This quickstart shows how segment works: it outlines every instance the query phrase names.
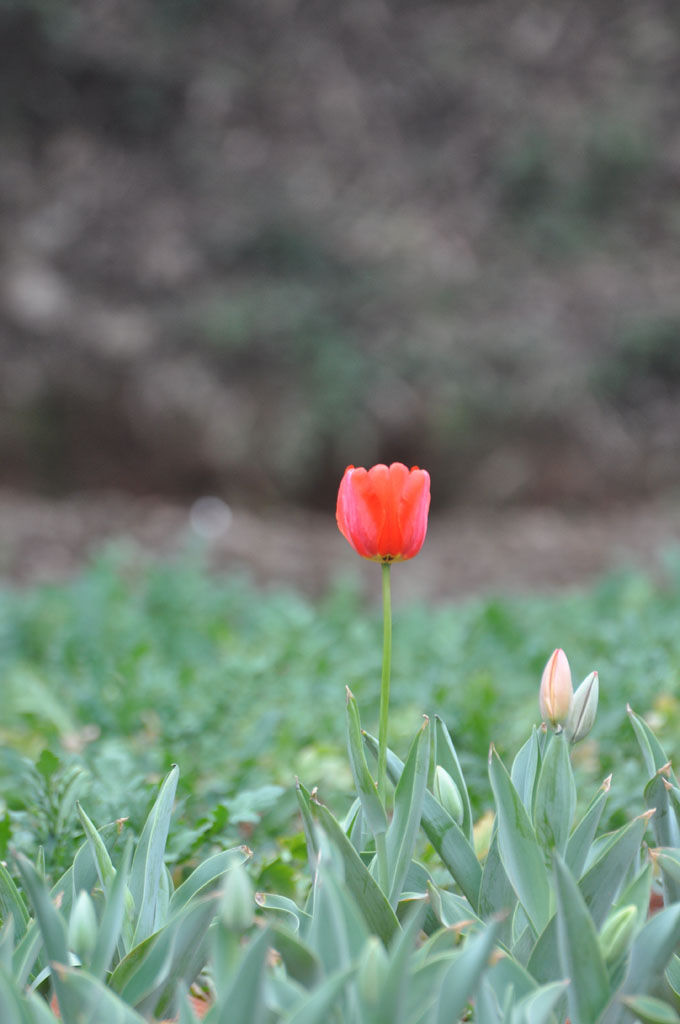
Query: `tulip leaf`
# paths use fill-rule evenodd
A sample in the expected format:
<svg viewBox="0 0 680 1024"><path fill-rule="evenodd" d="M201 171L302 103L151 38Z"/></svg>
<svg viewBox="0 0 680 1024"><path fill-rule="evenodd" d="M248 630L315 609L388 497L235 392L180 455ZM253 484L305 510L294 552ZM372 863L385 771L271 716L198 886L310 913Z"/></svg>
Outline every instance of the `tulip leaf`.
<svg viewBox="0 0 680 1024"><path fill-rule="evenodd" d="M541 933L550 916L550 889L546 867L531 821L506 769L493 746L489 758L489 775L496 802L497 811L499 852L507 875L537 935Z"/></svg>
<svg viewBox="0 0 680 1024"><path fill-rule="evenodd" d="M678 901L677 893L680 888L680 849L666 849L658 846L654 851L654 860L662 872L664 885L665 901L669 905Z"/></svg>
<svg viewBox="0 0 680 1024"><path fill-rule="evenodd" d="M426 790L423 799L421 822L424 832L445 866L470 902L474 909L478 908L482 869L471 845L460 828L430 792ZM387 771L390 779L396 786L404 769L403 762L388 748L387 755ZM364 741L369 751L376 756L378 748L377 739L364 732Z"/></svg>
<svg viewBox="0 0 680 1024"><path fill-rule="evenodd" d="M168 832L179 774L179 768L174 764L162 784L157 798L145 823L133 861L130 876L129 886L135 906L137 917L133 943L138 944L149 936L154 929L157 902L159 898L161 877L164 866L164 858Z"/></svg>
<svg viewBox="0 0 680 1024"><path fill-rule="evenodd" d="M463 805L463 819L460 827L468 841L472 841L473 833L472 829L473 825L471 806L466 783L460 764L458 756L449 731L442 719L435 714L434 736L435 762L446 770L454 782L460 794Z"/></svg>
<svg viewBox="0 0 680 1024"><path fill-rule="evenodd" d="M680 845L680 831L674 805L671 805L669 791L667 787L671 785L660 771L648 783L645 788L644 795L646 805L650 810L655 809L651 822L658 846L662 848L668 847L677 849ZM675 878L671 871L664 871L664 888L665 898L667 903L677 902L680 898L680 879Z"/></svg>
<svg viewBox="0 0 680 1024"><path fill-rule="evenodd" d="M66 922L62 915L53 904L44 881L29 860L24 855L16 853L16 860L23 884L35 911L36 920L50 965L52 983L65 1019L75 1018L78 1007L72 992L63 986L60 970L69 964L69 955Z"/></svg>
<svg viewBox="0 0 680 1024"><path fill-rule="evenodd" d="M645 1024L680 1024L680 1017L669 1004L658 999L647 995L626 996L622 1001L626 1007L634 1013L635 1017Z"/></svg>
<svg viewBox="0 0 680 1024"><path fill-rule="evenodd" d="M639 850L646 826L646 816L642 815L612 834L600 852L598 857L578 883L579 890L588 908L596 928L600 928L611 910L612 904ZM532 976L543 984L559 978L559 965L557 955L557 924L554 916L537 940L527 966Z"/></svg>
<svg viewBox="0 0 680 1024"><path fill-rule="evenodd" d="M632 944L629 969L623 987L624 994L633 995L653 991L664 972L669 961L680 939L680 904L675 904L660 911L651 917L636 936Z"/></svg>
<svg viewBox="0 0 680 1024"><path fill-rule="evenodd" d="M66 1009L61 1010L65 1021L73 1020L83 1024L99 1024L104 1021L108 1024L144 1024L145 1018L101 981L84 970L67 967L59 969L62 993L66 992L77 1008L77 1015L73 1018L66 1016ZM60 994L59 1005L65 1007Z"/></svg>
<svg viewBox="0 0 680 1024"><path fill-rule="evenodd" d="M564 853L571 828L576 804L576 790L566 737L563 731L554 735L549 743L543 758L536 788L534 823L537 837L547 852L555 848L560 854Z"/></svg>
<svg viewBox="0 0 680 1024"><path fill-rule="evenodd" d="M30 918L26 906L11 876L4 865L0 861L0 920L5 921L9 918L14 919L14 934L17 941L25 935Z"/></svg>
<svg viewBox="0 0 680 1024"><path fill-rule="evenodd" d="M420 824L429 766L430 738L429 721L427 718L413 742L403 771L396 786L394 801L394 814L387 836L387 852L389 879L389 901L392 906L396 906L402 891L402 886L411 861Z"/></svg>
<svg viewBox="0 0 680 1024"><path fill-rule="evenodd" d="M107 889L110 885L115 875L115 870L108 850L100 834L78 801L76 809L86 837L91 847L101 887Z"/></svg>
<svg viewBox="0 0 680 1024"><path fill-rule="evenodd" d="M89 967L92 975L102 980L109 969L124 922L126 907L126 898L129 894L127 883L131 858L132 848L130 838L124 851L122 863L108 888L107 897Z"/></svg>
<svg viewBox="0 0 680 1024"><path fill-rule="evenodd" d="M565 860L574 877L580 878L608 798L609 790L609 780L607 780L594 797L581 820L574 829L567 843Z"/></svg>
<svg viewBox="0 0 680 1024"><path fill-rule="evenodd" d="M58 903L63 917L68 917L72 906L74 893L84 890L89 893L97 881L97 872L89 844L86 840L79 848L73 863L50 890L50 898L53 903ZM28 926L26 933L15 949L13 959L13 974L20 987L24 986L40 953L42 938L36 922L32 921ZM115 822L104 826L99 832L107 843L114 842L118 832Z"/></svg>
<svg viewBox="0 0 680 1024"><path fill-rule="evenodd" d="M336 1006L341 992L353 970L353 967L348 967L336 973L322 982L312 994L306 997L300 1006L292 1011L284 1020L283 1024L324 1024L328 1021L330 1011Z"/></svg>
<svg viewBox="0 0 680 1024"><path fill-rule="evenodd" d="M607 971L600 951L596 929L592 918L576 882L559 855L555 854L554 865L557 906L558 948L562 972L570 981L568 996L571 1024L591 1024L598 1019L610 999L610 986Z"/></svg>
<svg viewBox="0 0 680 1024"><path fill-rule="evenodd" d="M435 1019L436 1024L448 1024L459 1019L469 999L473 997L481 976L489 961L496 940L497 926L495 922L489 925L479 934L467 939L464 949L453 961L442 980Z"/></svg>
<svg viewBox="0 0 680 1024"><path fill-rule="evenodd" d="M534 725L530 738L523 745L515 756L511 770L511 780L517 791L530 817L533 817L533 806L536 780L539 772L541 759L538 740L538 731Z"/></svg>
<svg viewBox="0 0 680 1024"><path fill-rule="evenodd" d="M355 897L370 931L379 936L386 945L399 928L399 923L389 902L337 821L323 804L315 803L314 812L330 840L341 855L345 871L345 879L348 887Z"/></svg>
<svg viewBox="0 0 680 1024"><path fill-rule="evenodd" d="M318 847L316 841L314 826L311 807L311 797L308 791L296 777L296 795L301 817L306 844L308 861L311 874L313 875L316 869L316 863L318 856Z"/></svg>
<svg viewBox="0 0 680 1024"><path fill-rule="evenodd" d="M669 760L664 750L646 721L634 712L628 704L627 710L631 723L643 755L647 769L650 778L666 765ZM679 783L671 769L669 777L676 787Z"/></svg>
<svg viewBox="0 0 680 1024"><path fill-rule="evenodd" d="M3 1024L28 1024L29 1019L26 1014L25 1006L21 997L21 989L8 972L0 966L0 1019ZM54 1024L54 1017L47 1011L49 1015L49 1020ZM45 1007L44 1000L40 1000Z"/></svg>
<svg viewBox="0 0 680 1024"><path fill-rule="evenodd" d="M248 946L223 1000L208 1013L205 1024L233 1024L238 1020L249 1024L263 1024L265 1017L264 991L266 958L271 940L271 935L268 929L263 929Z"/></svg>
<svg viewBox="0 0 680 1024"><path fill-rule="evenodd" d="M351 768L366 824L373 836L384 834L387 830L387 819L384 807L368 768L361 738L361 728L357 702L351 691L347 688L346 714L347 718L348 748Z"/></svg>
<svg viewBox="0 0 680 1024"><path fill-rule="evenodd" d="M542 986L521 999L513 1011L511 1018L511 1024L549 1024L553 1019L553 1012L564 995L568 984L568 981L559 981Z"/></svg>
<svg viewBox="0 0 680 1024"><path fill-rule="evenodd" d="M494 914L502 913L506 915L501 924L499 936L500 940L508 946L511 942L513 911L517 904L517 896L509 880L502 862L498 845L498 831L495 827L484 865L480 889L478 911L481 917L485 919Z"/></svg>
<svg viewBox="0 0 680 1024"><path fill-rule="evenodd" d="M406 1004L409 995L410 983L408 960L415 946L417 936L423 921L425 907L419 906L410 915L401 932L396 935L390 947L390 959L373 1024L398 1024L405 1019Z"/></svg>
<svg viewBox="0 0 680 1024"><path fill-rule="evenodd" d="M287 974L306 988L310 988L317 984L323 973L321 964L314 950L296 934L277 923L272 923L270 927L273 948L277 950L285 965Z"/></svg>
<svg viewBox="0 0 680 1024"><path fill-rule="evenodd" d="M224 874L233 868L246 862L252 855L246 846L237 846L222 851L204 860L177 889L171 896L168 910L171 915L176 912L184 906L193 898L217 887Z"/></svg>
<svg viewBox="0 0 680 1024"><path fill-rule="evenodd" d="M164 927L136 945L118 965L111 976L109 984L127 1002L139 1009L141 1013L160 1015L156 1010L166 1010L179 980L191 983L207 955L206 942L207 929L216 912L218 896L209 895L196 898L180 910ZM198 955L199 963L196 968L194 954Z"/></svg>

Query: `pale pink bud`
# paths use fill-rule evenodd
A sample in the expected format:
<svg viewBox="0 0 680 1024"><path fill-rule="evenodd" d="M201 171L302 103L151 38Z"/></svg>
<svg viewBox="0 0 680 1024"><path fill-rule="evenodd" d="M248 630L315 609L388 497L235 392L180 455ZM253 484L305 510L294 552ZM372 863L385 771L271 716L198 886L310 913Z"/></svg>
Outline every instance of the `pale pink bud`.
<svg viewBox="0 0 680 1024"><path fill-rule="evenodd" d="M548 661L543 672L539 694L539 703L542 719L551 724L554 728L564 723L568 718L573 698L573 690L570 667L566 655L562 649L556 649Z"/></svg>

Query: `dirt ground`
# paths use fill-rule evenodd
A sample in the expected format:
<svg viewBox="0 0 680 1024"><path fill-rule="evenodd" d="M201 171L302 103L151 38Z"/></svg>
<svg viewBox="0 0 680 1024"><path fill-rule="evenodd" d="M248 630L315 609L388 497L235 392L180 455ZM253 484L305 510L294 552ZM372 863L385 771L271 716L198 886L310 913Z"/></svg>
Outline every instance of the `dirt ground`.
<svg viewBox="0 0 680 1024"><path fill-rule="evenodd" d="M283 509L262 516L212 499L203 499L191 506L150 498L134 498L120 494L83 494L55 501L8 491L0 493L0 573L5 581L18 584L49 582L69 576L103 543L125 536L153 555L168 556L191 545L207 544L209 561L219 571L246 570L259 584L290 584L313 597L323 593L337 574L359 573L369 595L377 590L373 566L355 557L335 527L332 508L327 515ZM680 543L680 496L671 495L637 504L618 505L605 513L587 509L570 514L546 508L433 514L426 545L408 569L395 572L395 597L446 599L480 593L558 589L586 583L612 569L632 565L653 572L659 568L661 552Z"/></svg>

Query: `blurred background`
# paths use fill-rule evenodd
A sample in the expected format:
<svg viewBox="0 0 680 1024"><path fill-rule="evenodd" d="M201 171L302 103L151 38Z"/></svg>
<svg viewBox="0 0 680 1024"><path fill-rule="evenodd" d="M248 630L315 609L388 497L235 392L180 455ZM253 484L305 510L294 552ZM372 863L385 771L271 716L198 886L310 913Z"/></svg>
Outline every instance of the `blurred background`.
<svg viewBox="0 0 680 1024"><path fill-rule="evenodd" d="M649 565L658 547L680 536L680 6L672 0L557 0L549 4L524 0L322 0L0 0L0 572L17 579L47 578L70 570L93 543L124 532L159 550L197 534L214 547L216 564L245 565L259 577L282 579L317 593L351 554L332 524L336 490L345 465L397 460L428 467L433 479L432 534L411 576L422 595L492 587L557 586L586 578L622 561Z"/></svg>

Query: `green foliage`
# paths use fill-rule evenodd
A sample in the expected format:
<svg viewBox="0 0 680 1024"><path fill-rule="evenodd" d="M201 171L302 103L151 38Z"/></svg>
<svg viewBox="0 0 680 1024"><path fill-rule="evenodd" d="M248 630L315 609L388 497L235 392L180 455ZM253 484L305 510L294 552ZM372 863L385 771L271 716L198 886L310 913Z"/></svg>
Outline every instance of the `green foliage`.
<svg viewBox="0 0 680 1024"><path fill-rule="evenodd" d="M465 761L442 719L423 719L404 760L388 749L386 770L393 789L385 796L372 783L378 744L361 726L359 703L347 688L345 726L354 801L342 820L329 807L343 795L328 787L329 798L299 781L295 790L309 868L302 866L302 841L280 837L289 817L280 818L276 857L240 845L198 855L203 839L219 848L228 834L195 828L191 863L173 870L172 820L180 790L179 768L171 766L142 822L95 827L87 804L102 805L103 779L75 799L84 770L44 750L32 772L36 793L52 797L40 808L49 828L63 837L77 834L79 845L63 873L41 845L31 858L13 846L8 867L0 870L0 1010L5 1024L49 1024L57 1001L65 1024L103 1019L124 1024L176 1019L182 1024L196 1024L191 994L200 991L208 1003L207 1024L456 1024L464 1019L486 1024L561 1024L619 1024L676 1020L680 1000L680 790L664 745L647 720L629 708L624 723L642 812L617 823L606 811L616 792L634 813L628 776L605 781L588 803L589 773L573 770L603 722L580 743L534 725L508 770L494 745L486 762L495 818L485 843L473 826L479 816ZM511 608L500 603L442 612L469 643L470 621L481 614L500 629L506 651L527 657L511 628ZM313 633L316 622L310 609L270 595L276 618L289 622L307 611L306 630ZM336 613L338 629L354 599L336 593L324 606L326 630ZM230 613L266 625L272 612L262 601L257 610L231 606ZM227 589L212 580L203 608L222 607ZM604 686L604 721L611 720L621 696ZM190 639L168 632L168 643L181 652ZM645 594L657 608L667 595L647 587ZM199 763L188 786L201 798ZM262 878L291 892L261 892ZM271 837L256 828L252 834L265 849ZM539 617L538 603L526 600L522 610ZM529 728L526 717L519 702L514 719ZM63 714L74 717L76 706L61 701ZM569 607L570 598L560 598L551 612ZM170 593L156 607L174 609ZM531 686L535 701L540 667Z"/></svg>
<svg viewBox="0 0 680 1024"><path fill-rule="evenodd" d="M293 593L259 591L245 580L208 576L197 560L145 567L136 554L119 551L102 556L79 577L65 584L0 594L3 639L0 656L4 701L0 735L0 778L5 807L0 807L0 840L5 851L9 842L33 856L41 844L50 876L70 864L75 848L74 801L81 799L95 821L128 816L130 829L139 835L156 781L175 760L182 765L177 811L170 827L169 859L182 862L203 848L227 847L245 840L258 849L260 869L276 871L278 889L287 873L287 895L294 894L296 868L302 855L299 844L281 845L296 807L291 781L295 774L320 787L327 802L348 800L352 784L338 704L347 685L357 697L368 726L377 724L380 624L350 586L338 587L316 606ZM652 712L662 740L671 739L680 723L680 635L677 628L680 568L669 556L667 579L659 586L636 574L611 578L589 592L537 598L487 599L434 608L396 606L391 731L393 745L403 751L419 712L437 713L454 736L470 802L463 829L489 804L484 752L493 739L502 758L520 746L523 734L537 718L536 685L548 652L559 642L572 652L577 679L596 666L602 679L597 729L575 755L580 794L594 792L611 771L617 780L608 800L605 821L614 826L645 806L637 787L638 757L621 693L643 713ZM441 763L460 787L459 773L449 758Z"/></svg>

